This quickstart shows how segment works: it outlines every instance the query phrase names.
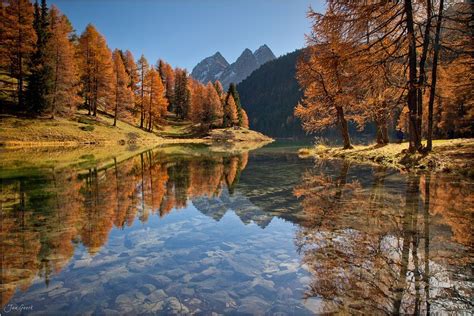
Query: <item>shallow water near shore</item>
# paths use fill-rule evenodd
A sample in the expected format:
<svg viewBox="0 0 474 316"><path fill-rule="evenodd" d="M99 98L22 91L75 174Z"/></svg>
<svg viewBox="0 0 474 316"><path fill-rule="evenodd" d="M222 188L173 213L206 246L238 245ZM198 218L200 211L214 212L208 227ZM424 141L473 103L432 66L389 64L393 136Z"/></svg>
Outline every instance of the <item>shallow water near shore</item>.
<svg viewBox="0 0 474 316"><path fill-rule="evenodd" d="M338 161L299 159L296 148L275 143L258 150L240 154L211 153L202 150L173 153L150 150L122 160L112 159L106 163L40 168L18 166L1 173L0 263L1 271L0 291L2 311L12 314L200 314L256 314L299 315L325 313L422 314L433 312L471 312L473 307L473 240L474 184L469 180L453 176L401 174L392 170Z"/></svg>

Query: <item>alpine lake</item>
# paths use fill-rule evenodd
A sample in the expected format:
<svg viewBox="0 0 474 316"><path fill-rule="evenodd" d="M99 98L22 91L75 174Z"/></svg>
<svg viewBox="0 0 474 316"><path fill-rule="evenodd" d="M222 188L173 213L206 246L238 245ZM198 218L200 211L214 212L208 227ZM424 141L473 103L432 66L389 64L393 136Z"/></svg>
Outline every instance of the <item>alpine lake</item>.
<svg viewBox="0 0 474 316"><path fill-rule="evenodd" d="M31 164L32 155L27 152L11 160L8 152L0 151L0 315L62 315L165 314L306 315L330 313L351 314L470 314L474 309L473 246L474 182L470 179L438 174L411 174L369 165L360 165L338 160L300 159L295 144L277 142L251 152L239 153L214 152L198 146L181 149L158 148L136 152L100 161L92 155L84 155L67 163Z"/></svg>

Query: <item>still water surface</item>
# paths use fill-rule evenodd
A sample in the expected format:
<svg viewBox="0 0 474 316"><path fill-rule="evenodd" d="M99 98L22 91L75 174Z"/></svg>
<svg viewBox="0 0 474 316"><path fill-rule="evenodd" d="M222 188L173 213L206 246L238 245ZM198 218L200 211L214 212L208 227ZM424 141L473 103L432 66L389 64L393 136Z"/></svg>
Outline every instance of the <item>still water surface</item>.
<svg viewBox="0 0 474 316"><path fill-rule="evenodd" d="M213 312L235 314L299 315L338 312L346 313L379 314L446 312L473 312L473 220L474 186L469 180L436 175L407 175L384 169L335 161L300 160L293 148L269 147L249 153L236 155L213 154L199 151L194 154L165 154L159 150L148 151L124 161L113 161L101 166L73 166L62 168L4 170L1 174L0 290L2 311L22 314L112 314L116 313L209 314Z"/></svg>

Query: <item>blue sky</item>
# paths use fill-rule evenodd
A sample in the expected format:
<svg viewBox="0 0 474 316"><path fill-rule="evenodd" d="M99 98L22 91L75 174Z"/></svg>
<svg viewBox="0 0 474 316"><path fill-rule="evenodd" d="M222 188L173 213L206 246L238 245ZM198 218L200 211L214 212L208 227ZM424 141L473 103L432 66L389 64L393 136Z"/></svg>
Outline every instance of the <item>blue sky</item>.
<svg viewBox="0 0 474 316"><path fill-rule="evenodd" d="M309 32L309 23L305 15L310 4L315 10L322 11L324 0L117 0L49 0L48 5L54 4L69 17L79 35L88 23L93 23L106 38L110 48L130 49L137 59L143 52L150 63L155 63L158 58L162 58L174 66L184 67L190 70L202 59L219 51L231 64L245 48L256 49L261 45L267 44L277 56L287 53L304 46L304 34Z"/></svg>

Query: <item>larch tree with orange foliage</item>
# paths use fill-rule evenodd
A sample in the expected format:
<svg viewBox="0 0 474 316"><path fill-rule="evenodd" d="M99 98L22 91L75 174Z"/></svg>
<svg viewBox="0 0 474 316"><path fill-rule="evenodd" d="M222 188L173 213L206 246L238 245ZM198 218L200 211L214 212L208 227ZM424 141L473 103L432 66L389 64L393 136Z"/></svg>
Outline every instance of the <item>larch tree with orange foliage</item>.
<svg viewBox="0 0 474 316"><path fill-rule="evenodd" d="M135 62L133 54L128 50L126 50L122 55L122 57L126 72L128 76L128 83L127 85L129 89L132 93L131 92L132 99L132 103L128 105L130 106L129 110L132 114L134 112L135 96L135 94L136 90L137 92L139 79L138 68Z"/></svg>
<svg viewBox="0 0 474 316"><path fill-rule="evenodd" d="M191 78L188 83L190 94L190 105L188 111L188 117L193 123L197 124L203 122L204 110L206 99L205 87L198 81Z"/></svg>
<svg viewBox="0 0 474 316"><path fill-rule="evenodd" d="M154 121L159 118L163 116L166 111L168 104L165 94L165 89L158 73L153 67L147 74L146 80L146 84L148 97L148 130L150 133L153 129Z"/></svg>
<svg viewBox="0 0 474 316"><path fill-rule="evenodd" d="M110 99L110 94L112 82L112 58L111 53L106 43L105 39L96 29L92 24L89 24L79 39L79 58L80 62L81 78L83 86L83 96L89 111L89 115L97 116L97 111L99 103L105 106Z"/></svg>
<svg viewBox="0 0 474 316"><path fill-rule="evenodd" d="M224 108L224 113L223 126L225 127L238 126L239 121L238 114L238 110L233 96L229 94L227 98L227 101Z"/></svg>
<svg viewBox="0 0 474 316"><path fill-rule="evenodd" d="M223 99L224 95L224 89L221 82L218 80L217 79L214 83L214 86L220 98Z"/></svg>
<svg viewBox="0 0 474 316"><path fill-rule="evenodd" d="M304 97L295 109L295 116L301 119L304 129L308 132L320 131L336 125L339 127L342 137L344 150L352 148L348 128L347 114L356 98L353 89L354 78L347 54L351 49L342 39L342 32L341 25L331 23L322 15L311 10L308 15L313 21L312 34L307 38L308 46L302 57L297 64L297 78L304 91Z"/></svg>
<svg viewBox="0 0 474 316"><path fill-rule="evenodd" d="M242 115L241 123L241 127L248 129L249 127L249 121L248 116L245 110L242 107L241 111Z"/></svg>
<svg viewBox="0 0 474 316"><path fill-rule="evenodd" d="M125 67L125 69L129 78L128 87L133 91L135 91L139 80L138 77L138 69L136 64L134 58L133 54L128 50L126 50L122 55L123 62Z"/></svg>
<svg viewBox="0 0 474 316"><path fill-rule="evenodd" d="M26 77L29 73L29 62L35 49L36 39L36 35L33 26L33 6L29 0L10 0L0 2L2 14L0 24L1 29L0 34L0 84L1 92L12 97L17 103L20 108L24 108L25 102L24 90Z"/></svg>
<svg viewBox="0 0 474 316"><path fill-rule="evenodd" d="M387 44L388 48L383 51L374 52L375 55L385 55L385 57L376 56L380 62L373 65L370 57L366 54L353 54L356 56L351 58L350 64L358 79L354 83L353 88L357 95L356 101L352 107L352 112L355 113L354 120L357 124L360 130L364 129L367 124L375 123L376 133L376 143L379 145L384 145L389 143L389 125L400 112L404 102L405 84L404 69L398 62L388 62L388 57L392 52L389 44ZM373 50L378 50L378 48L367 48L368 43L363 45L361 49L367 49L367 53L371 54Z"/></svg>
<svg viewBox="0 0 474 316"><path fill-rule="evenodd" d="M52 71L53 82L49 98L51 101L51 118L54 118L57 112L69 115L75 111L77 106L80 101L77 95L79 88L79 72L75 57L75 48L70 39L73 29L71 24L65 15L62 15L56 7L52 6L49 13L50 25L50 36L47 43L47 60L51 67Z"/></svg>
<svg viewBox="0 0 474 316"><path fill-rule="evenodd" d="M159 72L160 76L165 87L166 93L166 97L170 106L173 102L174 94L175 78L175 74L173 68L167 63L161 59L158 62L158 66L157 68Z"/></svg>
<svg viewBox="0 0 474 316"><path fill-rule="evenodd" d="M147 74L149 70L149 65L144 55L141 55L141 56L137 63L138 75L139 73L138 80L138 88L137 92L138 98L138 103L140 114L140 128L144 128L145 112L145 79Z"/></svg>
<svg viewBox="0 0 474 316"><path fill-rule="evenodd" d="M114 119L113 126L116 126L117 120L120 113L124 112L128 104L132 103L132 94L128 86L129 79L127 75L126 70L120 53L117 49L112 53L113 65L113 81L114 103Z"/></svg>
<svg viewBox="0 0 474 316"><path fill-rule="evenodd" d="M203 120L213 126L216 127L222 126L223 120L224 112L221 99L218 94L214 86L211 82L208 82L206 89L206 101L204 111L204 116Z"/></svg>

